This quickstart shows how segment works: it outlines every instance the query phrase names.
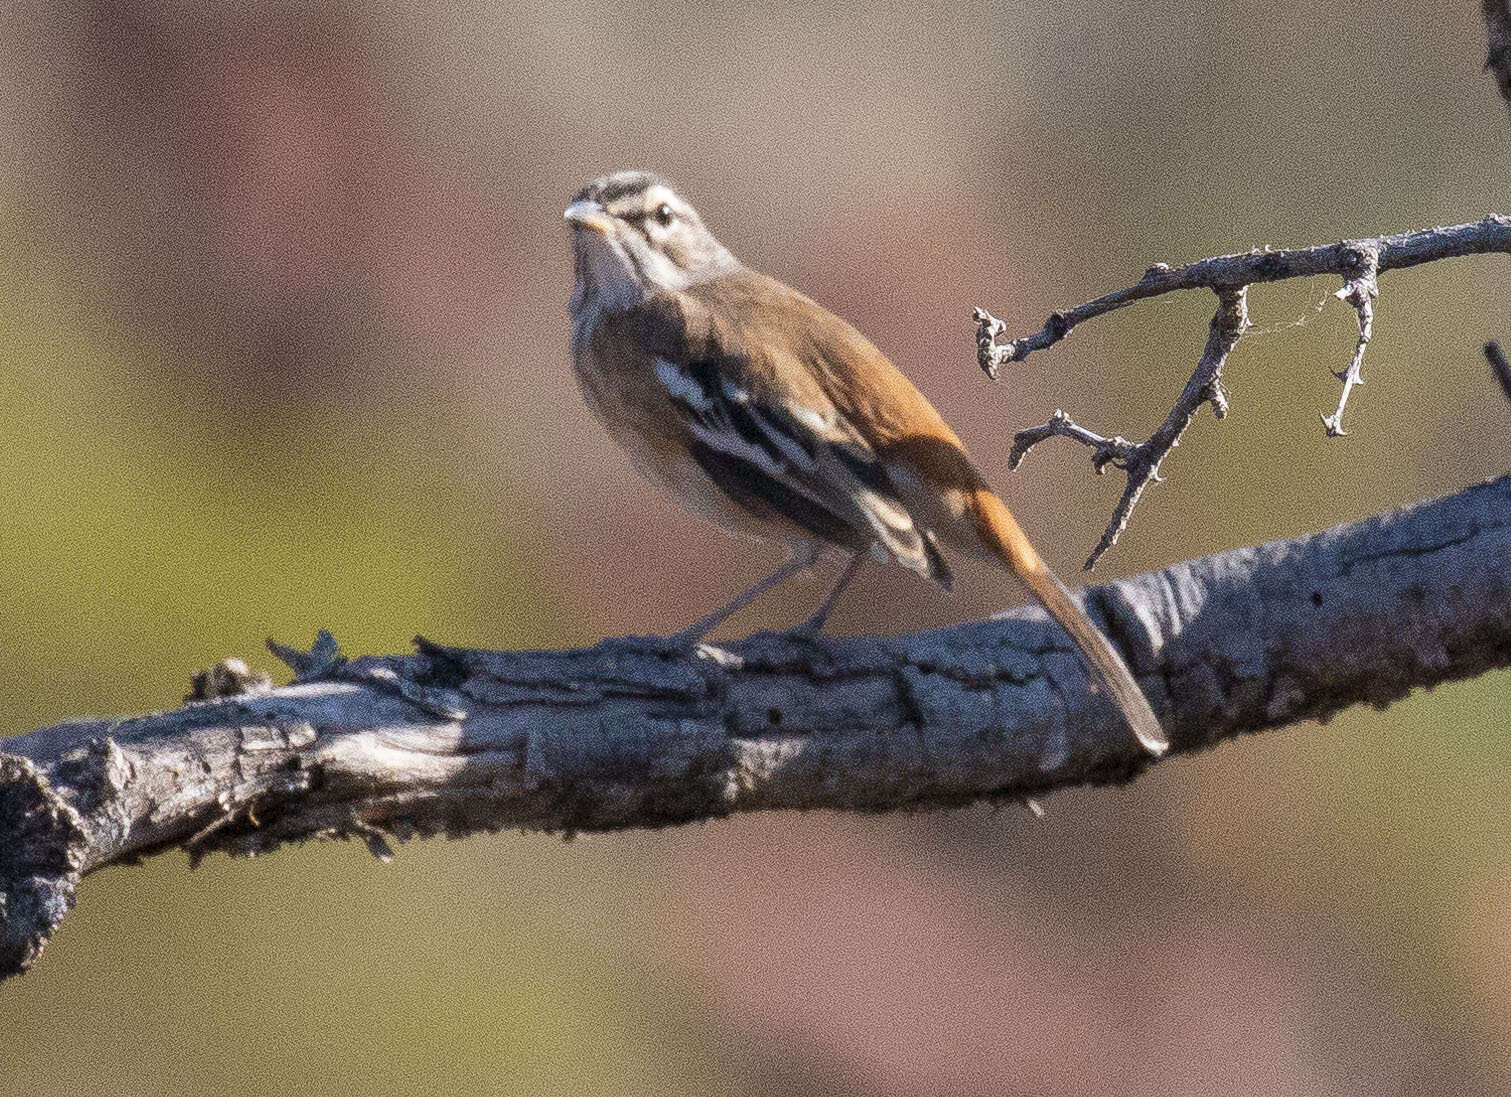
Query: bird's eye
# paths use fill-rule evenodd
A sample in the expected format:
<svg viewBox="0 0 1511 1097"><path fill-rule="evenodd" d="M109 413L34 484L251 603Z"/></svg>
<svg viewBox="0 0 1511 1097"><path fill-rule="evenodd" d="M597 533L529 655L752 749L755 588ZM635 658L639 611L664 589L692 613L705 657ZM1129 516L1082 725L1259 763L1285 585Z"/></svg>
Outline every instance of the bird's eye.
<svg viewBox="0 0 1511 1097"><path fill-rule="evenodd" d="M657 224L663 227L669 226L675 218L675 214L670 205L666 203L662 203L654 210L653 217Z"/></svg>

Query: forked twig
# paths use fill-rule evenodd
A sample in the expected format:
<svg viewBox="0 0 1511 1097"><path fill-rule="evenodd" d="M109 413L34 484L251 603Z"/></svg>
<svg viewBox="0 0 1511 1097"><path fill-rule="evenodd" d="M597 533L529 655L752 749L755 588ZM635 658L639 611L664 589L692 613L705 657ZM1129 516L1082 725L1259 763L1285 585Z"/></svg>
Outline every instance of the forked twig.
<svg viewBox="0 0 1511 1097"><path fill-rule="evenodd" d="M1100 475L1109 463L1125 470L1138 448L1137 444L1119 436L1110 439L1096 434L1078 425L1061 409L1057 409L1048 421L1042 426L1020 430L1016 434L1009 458L1009 468L1015 470L1033 446L1053 436L1069 437L1093 448L1092 464Z"/></svg>
<svg viewBox="0 0 1511 1097"><path fill-rule="evenodd" d="M1456 256L1511 252L1511 218L1493 215L1477 222L1297 249L1266 249L1209 258L1176 269L1161 263L1149 268L1137 283L1050 316L1038 333L1001 342L1007 326L983 309L974 310L978 365L995 381L1005 366L1064 340L1080 323L1149 298L1187 289L1211 289L1219 300L1203 353L1179 398L1157 430L1143 443L1105 437L1079 426L1059 410L1048 423L1016 433L1010 462L1015 469L1032 446L1052 436L1069 437L1093 449L1092 462L1099 473L1110 463L1127 472L1127 484L1101 539L1085 564L1089 570L1117 540L1147 485L1158 482L1160 466L1203 404L1211 404L1218 419L1228 410L1221 372L1234 346L1248 329L1247 288L1253 284L1329 274L1344 279L1336 295L1355 310L1360 331L1349 366L1335 374L1343 386L1334 412L1320 417L1330 438L1344 436L1343 413L1354 386L1361 385L1363 356L1372 335L1380 273Z"/></svg>

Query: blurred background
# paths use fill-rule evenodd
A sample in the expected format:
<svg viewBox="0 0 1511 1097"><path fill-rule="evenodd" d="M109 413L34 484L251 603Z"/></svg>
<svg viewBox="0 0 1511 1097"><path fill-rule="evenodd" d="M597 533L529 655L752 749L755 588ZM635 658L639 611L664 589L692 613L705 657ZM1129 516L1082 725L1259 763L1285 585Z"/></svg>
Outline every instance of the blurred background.
<svg viewBox="0 0 1511 1097"><path fill-rule="evenodd" d="M1010 433L1063 407L1088 427L1143 438L1176 395L1204 341L1209 298L1167 299L1094 323L992 387L974 366L972 305L1033 330L1048 312L1134 280L1147 266L1267 244L1308 244L1511 212L1507 112L1487 74L1477 6L1335 0L907 5L631 3L94 3L5 4L0 26L0 599L5 611L0 735L75 717L176 706L194 669L330 628L350 653L402 651L416 632L457 645L559 646L680 627L774 565L777 551L734 541L653 494L590 418L569 375L565 305L572 278L561 207L582 183L615 167L652 167L679 183L737 255L799 286L860 326L935 398L1062 572L1075 576L1121 486L1090 475L1085 451L1050 443L1009 476ZM356 845L304 847L253 862L168 856L94 877L35 972L0 989L0 1094L1029 1094L1511 1093L1511 824L1504 806L1511 677L1503 673L1167 764L1132 786L1055 795L1045 817L983 809L886 817L772 816L572 841L538 833L409 845L385 868ZM1098 574L1106 578L1356 518L1505 471L1511 412L1479 354L1484 338L1511 336L1502 256L1390 273L1346 439L1322 437L1355 326L1327 280L1258 288L1250 304L1258 328L1229 364L1230 418L1201 417ZM903 574L870 569L837 614L838 631L909 632L1022 601L991 572L966 568L953 600ZM820 594L814 579L735 619L735 634L800 619Z"/></svg>

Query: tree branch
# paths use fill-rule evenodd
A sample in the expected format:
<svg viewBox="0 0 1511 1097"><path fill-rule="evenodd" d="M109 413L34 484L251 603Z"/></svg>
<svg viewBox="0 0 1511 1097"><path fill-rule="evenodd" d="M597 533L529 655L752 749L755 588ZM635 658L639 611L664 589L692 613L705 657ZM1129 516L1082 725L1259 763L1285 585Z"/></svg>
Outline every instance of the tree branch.
<svg viewBox="0 0 1511 1097"><path fill-rule="evenodd" d="M1505 0L1483 0L1483 15L1487 30L1488 48L1486 66L1495 76L1502 96L1511 109L1511 5Z"/></svg>
<svg viewBox="0 0 1511 1097"><path fill-rule="evenodd" d="M995 381L1004 367L1065 339L1080 323L1155 296L1189 289L1211 289L1220 299L1206 346L1191 377L1161 426L1142 444L1119 439L1110 440L1077 425L1061 412L1045 424L1016 433L1012 454L1014 468L1039 441L1054 436L1069 437L1093 448L1093 465L1100 474L1110 462L1127 473L1127 485L1103 534L1084 566L1089 570L1118 539L1146 486L1160 481L1159 467L1204 404L1210 403L1219 419L1228 407L1220 373L1233 348L1248 329L1245 291L1256 283L1330 274L1344 279L1335 296L1354 307L1360 332L1348 367L1336 373L1342 387L1334 413L1321 416L1328 437L1343 437L1343 412L1353 388L1362 383L1362 358L1372 335L1380 273L1468 254L1511 253L1511 217L1491 216L1478 222L1298 249L1266 249L1205 259L1176 269L1162 263L1149 268L1139 282L1051 316L1036 334L999 343L1007 326L980 307L974 311L978 365Z"/></svg>
<svg viewBox="0 0 1511 1097"><path fill-rule="evenodd" d="M288 653L300 673L293 685L272 689L238 665L199 678L197 692L246 691L146 717L78 720L4 741L0 760L0 976L28 967L70 907L82 875L169 849L256 854L309 838L358 837L386 857L389 838L466 834L509 827L598 830L671 824L753 810L822 808L872 811L1025 796L1080 783L1127 780L1150 763L1107 700L1091 693L1074 650L1039 610L1025 607L983 622L909 636L816 642L769 634L688 657L621 640L580 651L500 653L420 645L419 654L345 660L325 636L310 654ZM1511 476L1448 497L1307 537L1219 554L1085 591L1087 602L1139 674L1179 753L1365 702L1381 706L1415 689L1511 663Z"/></svg>
<svg viewBox="0 0 1511 1097"><path fill-rule="evenodd" d="M1485 344L1483 351L1508 401L1511 402L1511 366L1498 342L1493 340Z"/></svg>

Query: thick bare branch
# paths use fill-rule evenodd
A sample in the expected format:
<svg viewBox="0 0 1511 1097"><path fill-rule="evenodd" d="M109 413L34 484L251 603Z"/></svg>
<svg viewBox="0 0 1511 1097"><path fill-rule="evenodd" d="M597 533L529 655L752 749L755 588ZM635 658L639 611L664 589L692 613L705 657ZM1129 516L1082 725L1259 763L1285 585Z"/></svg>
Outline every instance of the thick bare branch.
<svg viewBox="0 0 1511 1097"><path fill-rule="evenodd" d="M909 636L812 642L768 634L689 657L622 640L575 652L499 653L422 645L418 654L345 660L327 639L299 658L300 679L273 690L239 667L205 678L212 688L249 691L145 717L75 721L5 741L0 759L0 976L23 969L35 958L72 903L78 879L92 870L174 848L252 854L308 838L357 837L386 857L389 839L523 827L568 830L658 826L752 810L828 808L871 811L1025 796L1077 783L1128 779L1150 763L1107 700L1090 692L1075 652L1038 609L1023 608L989 621ZM1511 476L1438 501L1292 541L1236 550L1095 588L1084 596L1139 675L1179 753L1363 702L1382 705L1415 689L1511 663Z"/></svg>
<svg viewBox="0 0 1511 1097"><path fill-rule="evenodd" d="M1099 473L1110 463L1126 471L1128 484L1100 541L1085 565L1088 569L1116 542L1146 486L1159 481L1158 467L1204 403L1211 403L1219 419L1227 409L1220 371L1237 342L1247 330L1246 291L1251 284L1330 274L1344 280L1336 295L1355 309L1360 332L1348 367L1336 373L1342 387L1334 413L1320 416L1329 437L1344 436L1342 415L1353 388L1361 383L1364 352L1372 336L1380 273L1453 257L1490 253L1511 253L1511 218L1493 215L1478 222L1298 249L1266 249L1205 259L1176 269L1162 263L1149 268L1139 282L1054 315L1033 335L1001 342L1007 326L982 308L974 310L978 365L995 380L1004 366L1064 340L1080 323L1155 296L1189 289L1211 289L1220 300L1205 350L1183 391L1159 428L1143 444L1111 439L1076 425L1061 413L1045 425L1018 432L1013 447L1013 468L1036 443L1052 436L1069 437L1093 448L1093 463Z"/></svg>

